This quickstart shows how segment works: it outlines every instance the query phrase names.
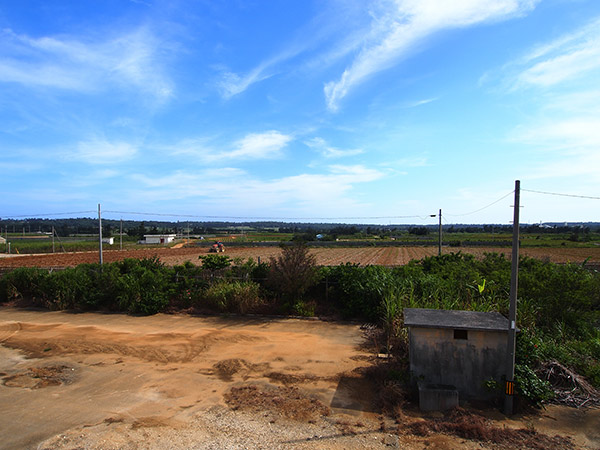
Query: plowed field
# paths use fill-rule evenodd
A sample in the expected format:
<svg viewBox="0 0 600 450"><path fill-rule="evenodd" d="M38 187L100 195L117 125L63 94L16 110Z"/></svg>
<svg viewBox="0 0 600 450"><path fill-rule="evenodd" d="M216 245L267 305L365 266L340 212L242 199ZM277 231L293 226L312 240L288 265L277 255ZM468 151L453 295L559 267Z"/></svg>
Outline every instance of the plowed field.
<svg viewBox="0 0 600 450"><path fill-rule="evenodd" d="M311 249L311 253L315 255L318 265L337 265L349 262L364 265L384 265L388 266L403 265L414 259L419 259L437 254L437 247L361 247L357 248L319 248ZM9 257L0 257L0 268L31 267L69 267L84 263L94 263L99 261L98 252L77 252L73 253L63 253L13 256ZM175 265L190 261L195 264L202 264L198 257L207 254L207 250L200 248L155 248L151 249L127 250L123 251L113 250L103 252L103 262L112 262L128 258L145 258L157 256L167 265ZM571 262L580 263L589 258L589 262L600 263L600 247L595 248L521 248L521 255L561 263ZM252 258L256 260L268 261L270 257L279 255L282 250L278 247L229 247L225 254L233 258ZM512 250L508 248L476 247L463 247L459 248L444 248L442 252L447 253L459 251L481 257L486 253L503 253L509 258Z"/></svg>

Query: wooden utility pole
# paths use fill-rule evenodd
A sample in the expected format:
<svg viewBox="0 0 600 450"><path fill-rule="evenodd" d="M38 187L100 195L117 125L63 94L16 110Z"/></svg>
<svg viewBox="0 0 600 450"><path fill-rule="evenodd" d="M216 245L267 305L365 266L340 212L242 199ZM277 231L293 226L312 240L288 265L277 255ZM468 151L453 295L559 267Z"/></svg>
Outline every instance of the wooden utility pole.
<svg viewBox="0 0 600 450"><path fill-rule="evenodd" d="M442 211L440 208L439 213L439 229L438 236L439 234L438 249L438 256L441 256L442 254Z"/></svg>
<svg viewBox="0 0 600 450"><path fill-rule="evenodd" d="M510 292L509 323L507 345L506 364L504 413L508 415L513 415L513 403L515 390L514 377L515 362L516 334L517 301L518 281L519 249L519 219L520 197L520 180L515 180L514 203L513 236L512 247L511 279Z"/></svg>
<svg viewBox="0 0 600 450"><path fill-rule="evenodd" d="M101 210L101 206L102 205L98 204L98 211L99 231L99 264L102 265L103 263L102 239L102 229Z"/></svg>

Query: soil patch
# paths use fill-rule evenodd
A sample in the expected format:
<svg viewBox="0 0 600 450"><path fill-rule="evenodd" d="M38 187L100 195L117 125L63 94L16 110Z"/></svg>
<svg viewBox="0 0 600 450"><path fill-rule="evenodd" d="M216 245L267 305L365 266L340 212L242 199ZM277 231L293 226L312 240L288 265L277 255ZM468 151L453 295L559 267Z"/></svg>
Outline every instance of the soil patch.
<svg viewBox="0 0 600 450"><path fill-rule="evenodd" d="M25 371L15 374L2 377L2 383L4 386L11 387L35 389L72 383L75 377L75 368L65 365L52 365L43 367L32 367Z"/></svg>
<svg viewBox="0 0 600 450"><path fill-rule="evenodd" d="M225 401L231 408L235 410L239 409L256 412L262 412L272 416L271 420L273 421L282 416L286 418L299 421L312 422L316 421L320 416L329 416L331 412L330 408L325 405L319 400L313 397L308 396L295 387L290 387L260 388L254 385L249 386L233 387L224 397Z"/></svg>

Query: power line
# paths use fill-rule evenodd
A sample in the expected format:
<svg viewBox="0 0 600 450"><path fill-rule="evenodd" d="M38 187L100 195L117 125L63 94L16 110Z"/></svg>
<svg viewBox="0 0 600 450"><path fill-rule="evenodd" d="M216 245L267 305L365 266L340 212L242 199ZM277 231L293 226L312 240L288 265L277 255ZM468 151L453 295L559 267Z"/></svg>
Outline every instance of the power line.
<svg viewBox="0 0 600 450"><path fill-rule="evenodd" d="M20 218L24 218L45 217L50 216L69 215L95 213L94 209L87 211L66 212L56 213L49 213L37 214L17 215L2 216L3 219Z"/></svg>
<svg viewBox="0 0 600 450"><path fill-rule="evenodd" d="M523 191L547 195L560 196L578 198L600 200L600 197L588 196L571 194L557 193L533 190L525 189L521 189L521 191Z"/></svg>
<svg viewBox="0 0 600 450"><path fill-rule="evenodd" d="M473 211L467 213L461 214L450 214L446 213L445 215L447 216L458 217L474 214L490 207L499 202L505 198L513 194L514 190L499 198L498 200L497 200L483 207Z"/></svg>
<svg viewBox="0 0 600 450"><path fill-rule="evenodd" d="M432 215L409 215L387 216L365 216L343 217L288 217L254 216L216 216L185 214L124 211L106 210L103 212L116 214L150 216L181 218L189 218L209 220L235 220L256 221L260 220L283 221L310 221L325 220L332 221L355 220L379 220L402 219L415 219L426 220ZM86 211L64 212L37 214L17 215L12 215L1 217L5 219L42 217L83 214L95 214L96 210L88 210ZM548 195L587 199L600 200L600 197L558 193L525 189L521 189L521 191ZM481 208L462 214L455 214L445 213L443 220L445 220L445 216L456 217L461 217L471 215L484 210L496 204L515 192L511 191L493 202Z"/></svg>
<svg viewBox="0 0 600 450"><path fill-rule="evenodd" d="M151 216L170 217L199 218L217 220L229 219L236 220L272 220L276 221L287 220L345 220L390 219L397 219L418 218L423 219L430 216L413 215L401 216L367 216L345 217L268 217L236 216L219 216L197 215L172 214L164 213L135 212L129 211L123 211L105 210L105 213L137 215Z"/></svg>

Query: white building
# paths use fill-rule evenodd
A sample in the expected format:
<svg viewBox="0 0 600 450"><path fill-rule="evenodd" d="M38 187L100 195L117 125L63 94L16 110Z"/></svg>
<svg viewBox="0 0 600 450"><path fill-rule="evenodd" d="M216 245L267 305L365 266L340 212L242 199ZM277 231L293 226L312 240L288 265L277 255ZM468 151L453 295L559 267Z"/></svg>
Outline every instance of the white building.
<svg viewBox="0 0 600 450"><path fill-rule="evenodd" d="M166 244L170 243L174 241L176 237L176 234L162 234L160 235L144 235L144 241L140 241L141 243L148 244Z"/></svg>

